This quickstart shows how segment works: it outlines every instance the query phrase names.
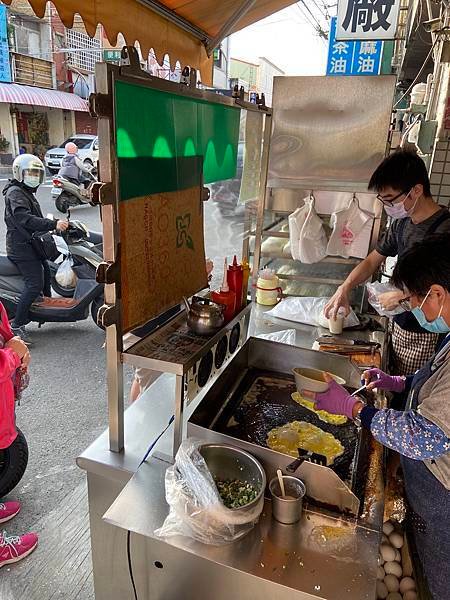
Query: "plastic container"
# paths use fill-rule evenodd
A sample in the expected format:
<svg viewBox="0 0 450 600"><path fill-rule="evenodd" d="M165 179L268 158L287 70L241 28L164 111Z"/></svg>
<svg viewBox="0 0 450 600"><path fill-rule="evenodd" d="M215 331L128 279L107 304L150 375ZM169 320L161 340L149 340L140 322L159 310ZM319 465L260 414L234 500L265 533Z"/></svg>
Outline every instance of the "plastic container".
<svg viewBox="0 0 450 600"><path fill-rule="evenodd" d="M280 522L286 524L292 524L298 522L301 517L303 502L303 498L306 493L306 488L304 483L296 477L283 475L283 479L286 496L282 497L278 476L271 480L269 487L272 497L272 512L275 519Z"/></svg>
<svg viewBox="0 0 450 600"><path fill-rule="evenodd" d="M232 264L228 267L227 276L227 280L229 289L235 293L235 307L234 314L237 314L241 309L242 292L243 282L243 271L242 266L238 264L236 255L234 255Z"/></svg>
<svg viewBox="0 0 450 600"><path fill-rule="evenodd" d="M345 319L345 315L343 310L339 309L337 314L335 318L331 316L328 320L328 327L331 334L337 335L342 334Z"/></svg>
<svg viewBox="0 0 450 600"><path fill-rule="evenodd" d="M258 304L269 306L272 306L277 304L282 295L282 291L278 277L272 269L264 268L259 275L256 286L257 290L256 293L256 300Z"/></svg>
<svg viewBox="0 0 450 600"><path fill-rule="evenodd" d="M213 291L211 293L211 298L213 302L226 306L224 314L225 322L228 322L235 316L236 297L234 292L230 290L227 280L227 260L225 257L224 264L224 274L222 286L219 290Z"/></svg>

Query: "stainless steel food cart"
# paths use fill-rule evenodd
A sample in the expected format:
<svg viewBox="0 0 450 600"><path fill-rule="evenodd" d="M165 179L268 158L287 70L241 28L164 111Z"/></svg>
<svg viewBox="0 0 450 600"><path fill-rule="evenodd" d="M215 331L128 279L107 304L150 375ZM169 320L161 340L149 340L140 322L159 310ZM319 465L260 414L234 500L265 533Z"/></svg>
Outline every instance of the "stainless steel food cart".
<svg viewBox="0 0 450 600"><path fill-rule="evenodd" d="M236 99L227 99L178 84L158 81L141 73L131 48L124 52L128 66L100 65L97 72L97 93L91 104L99 119L100 155L100 183L94 199L101 205L104 234L105 263L98 274L105 284L105 306L102 313L107 339L109 428L78 459L78 463L87 473L94 580L97 600L133 598L132 572L139 599L184 600L239 599L284 597L288 599L325 598L370 598L374 596L378 547L382 517L382 449L370 436L355 428L345 470L341 471L304 462L298 474L308 483L308 504L299 525L283 526L272 521L269 499L257 527L242 540L223 547L206 546L185 538L161 539L153 535L169 511L164 498L164 475L183 437L187 435L206 440L224 440L246 448L259 457L270 478L277 467L285 467L293 459L214 427L233 399L233 391L251 369L259 369L281 379L289 392L292 380L289 375L292 366L316 366L344 376L350 388L358 388L360 371L348 358L310 350L321 329L290 323L296 332L296 347L247 338L272 329L262 309L250 303L222 330L213 337L202 341L187 332L182 313L170 318L160 329L142 337L123 332L121 313L119 188L114 129L114 82L119 80L179 95L243 108L261 115L262 147L257 218L249 217L248 235L256 234L254 273L259 267L267 201L274 196L277 182L268 183L272 121L271 111ZM390 111L388 99L375 126L384 128L374 151L365 156L356 182L342 186L337 175L321 187L309 179L303 188L292 182L292 188L353 194L360 191L374 160L385 151ZM122 372L123 362L163 373L145 395L124 412ZM350 338L376 341L384 348L384 332L349 331ZM393 88L393 78L378 78L385 93ZM358 122L371 112L366 104L358 108ZM285 180L279 190L289 190ZM332 105L325 110L336 115ZM247 240L244 251L251 249Z"/></svg>

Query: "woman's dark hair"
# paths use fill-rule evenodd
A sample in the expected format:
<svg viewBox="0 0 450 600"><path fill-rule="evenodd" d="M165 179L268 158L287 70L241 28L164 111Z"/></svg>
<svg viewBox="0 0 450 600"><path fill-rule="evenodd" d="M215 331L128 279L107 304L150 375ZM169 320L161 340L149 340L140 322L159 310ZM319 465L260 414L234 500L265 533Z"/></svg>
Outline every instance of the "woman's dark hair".
<svg viewBox="0 0 450 600"><path fill-rule="evenodd" d="M434 235L416 244L402 255L399 259L393 273L391 282L398 288L409 291L411 293L420 297L424 296L433 284L438 284L450 292L450 233Z"/></svg>
<svg viewBox="0 0 450 600"><path fill-rule="evenodd" d="M404 150L398 150L384 159L374 172L371 177L368 187L369 190L381 191L388 186L400 192L409 192L415 185L420 184L423 186L424 195L427 197L431 196L430 183L426 166L423 160L413 152Z"/></svg>

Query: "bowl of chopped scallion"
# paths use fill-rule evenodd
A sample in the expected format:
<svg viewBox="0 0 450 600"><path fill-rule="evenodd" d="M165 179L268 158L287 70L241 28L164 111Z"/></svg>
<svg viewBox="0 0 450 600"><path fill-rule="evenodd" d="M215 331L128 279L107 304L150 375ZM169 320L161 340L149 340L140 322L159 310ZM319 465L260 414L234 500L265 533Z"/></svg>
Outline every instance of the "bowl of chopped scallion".
<svg viewBox="0 0 450 600"><path fill-rule="evenodd" d="M237 447L223 444L205 444L199 447L199 451L206 463L215 481L221 499L226 508L233 510L247 510L257 505L264 494L266 483L266 477L265 472L259 461L249 453Z"/></svg>

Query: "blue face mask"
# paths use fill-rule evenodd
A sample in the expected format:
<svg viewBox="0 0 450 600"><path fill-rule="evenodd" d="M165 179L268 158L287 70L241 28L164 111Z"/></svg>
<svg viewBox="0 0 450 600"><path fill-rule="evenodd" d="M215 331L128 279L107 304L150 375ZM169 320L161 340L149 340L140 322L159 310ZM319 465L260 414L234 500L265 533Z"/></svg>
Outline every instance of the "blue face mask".
<svg viewBox="0 0 450 600"><path fill-rule="evenodd" d="M431 322L427 321L426 317L422 309L422 307L428 296L431 290L429 290L421 304L420 307L413 308L411 312L415 317L422 328L432 333L443 334L450 332L450 328L444 319L441 315L443 309L444 303L442 305L440 309L438 317Z"/></svg>

